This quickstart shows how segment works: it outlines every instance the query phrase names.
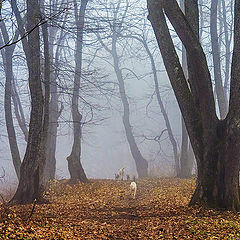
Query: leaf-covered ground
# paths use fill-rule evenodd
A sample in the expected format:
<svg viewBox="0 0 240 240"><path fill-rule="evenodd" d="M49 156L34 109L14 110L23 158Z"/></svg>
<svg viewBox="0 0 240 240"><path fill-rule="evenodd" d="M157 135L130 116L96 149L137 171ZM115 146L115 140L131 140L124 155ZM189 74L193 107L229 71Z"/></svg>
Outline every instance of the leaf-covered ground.
<svg viewBox="0 0 240 240"><path fill-rule="evenodd" d="M60 182L54 181L45 196L50 200L51 204L36 205L33 215L29 220L29 218L32 209L32 205L5 207L1 206L0 211L0 239L90 239L94 240L103 239L215 239L240 239L240 214L201 209L196 207L192 208L187 206L195 185L194 180L167 179L154 179L150 180L137 180L138 187L136 199L131 198L129 192L129 182L125 181L103 180L92 180L87 184L78 184L74 186L70 186L63 181Z"/></svg>

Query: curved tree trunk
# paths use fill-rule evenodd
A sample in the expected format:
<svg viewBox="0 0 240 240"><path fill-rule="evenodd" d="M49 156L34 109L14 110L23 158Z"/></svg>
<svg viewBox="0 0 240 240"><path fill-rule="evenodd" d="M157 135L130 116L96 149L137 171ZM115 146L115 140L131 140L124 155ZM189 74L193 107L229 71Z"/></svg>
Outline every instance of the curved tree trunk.
<svg viewBox="0 0 240 240"><path fill-rule="evenodd" d="M158 103L164 119L167 129L167 130L172 147L174 156L175 168L176 176L179 177L180 175L179 157L178 152L177 143L174 137L169 119L166 111L163 104L160 93L159 88L158 80L157 75L157 71L155 63L153 56L148 47L146 41L143 40L143 44L145 48L150 59L154 77L155 90L157 98Z"/></svg>
<svg viewBox="0 0 240 240"><path fill-rule="evenodd" d="M84 20L86 7L89 0L82 0L80 8L78 15L78 11L77 2L74 3L75 11L75 18L77 30L77 35L75 51L75 66L74 85L72 101L72 118L73 122L74 140L71 154L67 158L68 164L68 168L70 175L71 180L74 184L78 180L84 182L88 182L87 178L80 161L81 153L81 146L82 128L81 119L82 121L82 116L78 109L79 105L79 95L80 85L82 62L83 37Z"/></svg>
<svg viewBox="0 0 240 240"><path fill-rule="evenodd" d="M11 85L12 79L12 56L6 56L6 78L5 89L4 102L5 118L9 142L11 152L13 163L18 179L20 178L20 172L21 160L16 137L13 120L12 113L11 99L12 93L12 83Z"/></svg>
<svg viewBox="0 0 240 240"><path fill-rule="evenodd" d="M143 178L148 176L148 163L143 157L137 145L133 134L132 129L130 122L130 114L129 105L125 90L124 82L121 71L119 65L119 59L117 53L116 43L117 39L116 34L117 33L113 32L112 45L112 53L114 64L114 68L119 84L119 89L122 102L124 111L123 118L123 122L125 130L126 135L130 149L132 155L135 161L137 171L138 175L139 178Z"/></svg>
<svg viewBox="0 0 240 240"><path fill-rule="evenodd" d="M143 178L148 176L148 163L143 157L136 143L135 139L133 135L131 126L129 120L129 115L127 114L126 113L123 117L123 122L126 134L127 139L129 144L131 153L135 161L137 171L138 175L139 178Z"/></svg>

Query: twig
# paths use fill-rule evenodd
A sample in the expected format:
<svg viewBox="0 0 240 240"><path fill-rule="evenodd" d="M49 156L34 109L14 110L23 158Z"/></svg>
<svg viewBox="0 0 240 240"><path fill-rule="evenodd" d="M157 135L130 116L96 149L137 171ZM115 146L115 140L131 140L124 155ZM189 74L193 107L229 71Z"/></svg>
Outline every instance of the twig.
<svg viewBox="0 0 240 240"><path fill-rule="evenodd" d="M6 47L13 45L17 43L25 38L37 28L46 23L50 20L52 20L62 13L66 11L68 9L66 8L65 8L61 11L60 11L52 16L48 17L46 18L48 19L41 19L38 24L36 24L33 28L28 31L27 31L18 39L14 41L9 40L5 45L1 46L0 45L0 50Z"/></svg>
<svg viewBox="0 0 240 240"><path fill-rule="evenodd" d="M33 204L32 210L28 218L29 220L31 218L34 212L37 201L37 199L34 199Z"/></svg>

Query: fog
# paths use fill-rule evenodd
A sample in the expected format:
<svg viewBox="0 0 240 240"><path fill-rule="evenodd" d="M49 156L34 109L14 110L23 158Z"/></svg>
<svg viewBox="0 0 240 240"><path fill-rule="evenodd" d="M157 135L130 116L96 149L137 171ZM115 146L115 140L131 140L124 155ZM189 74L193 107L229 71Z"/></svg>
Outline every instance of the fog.
<svg viewBox="0 0 240 240"><path fill-rule="evenodd" d="M240 108L240 0L215 1L205 0L191 1L183 0L0 0L0 198L0 238L73 239L188 239L224 238L229 239L239 235L240 187Z"/></svg>
<svg viewBox="0 0 240 240"><path fill-rule="evenodd" d="M83 45L81 65L79 109L82 115L81 155L80 159L84 170L88 178L114 178L114 174L122 167L126 167L126 171L131 175L137 175L136 164L134 160L126 134L122 119L126 110L120 96L122 91L118 89L120 85L113 56L113 42L115 41L118 63L123 80L130 111L130 124L137 146L149 165L148 171L154 176L176 176L173 148L169 136L166 130L166 122L158 103L155 90L153 68L149 57L142 41L146 41L155 62L160 93L164 107L166 111L177 146L177 157L181 156L181 142L182 132L180 111L166 72L160 52L150 23L147 19L146 1L136 1L132 0L127 2L115 1L102 1L90 2L86 8L85 23L83 30ZM71 105L74 79L77 75L75 67L76 63L75 55L79 52L75 49L79 29L73 18L74 4L68 1L56 4L54 10L49 1L44 2L43 7L45 14L49 19L49 38L52 57L51 74L55 73L58 98L58 108L64 107L60 117L57 122L58 127L56 153L56 179L69 178L68 163L66 159L70 154L73 144L73 122L71 114ZM28 86L28 71L21 40L16 45L13 57L13 76L23 109L27 127L30 120L30 94ZM1 144L0 148L1 158L0 167L5 169L7 181L17 182L9 146L4 115L4 93L5 75L1 74L1 93L0 106L1 114L0 124L1 133L0 138ZM199 7L201 18L200 38L210 66L210 71L213 76L208 24L209 16L206 12L211 2L207 1ZM12 12L10 4L5 3L3 15L6 19L5 23L9 34L9 38L13 39L16 28L14 24L16 20ZM13 118L21 159L25 156L26 144L17 117L13 113ZM169 22L168 23L180 60L182 56L182 44ZM41 44L41 66L44 70L43 42ZM25 3L20 1L18 7L24 11ZM5 69L2 58L1 70L3 74ZM229 76L225 68L225 82ZM12 112L17 112L12 101ZM227 82L226 85L226 97L229 91ZM233 46L229 35L229 47ZM218 104L216 100L217 113L219 116ZM157 172L150 171L155 167L157 168ZM44 37L40 30L40 38ZM219 47L224 49L224 43ZM230 18L230 11L226 14ZM227 64L226 59L221 62ZM42 79L42 90L44 85ZM60 49L57 56L58 47Z"/></svg>
<svg viewBox="0 0 240 240"><path fill-rule="evenodd" d="M126 167L128 173L137 176L135 164L128 145L122 122L122 108L120 102L115 100L111 110L105 112L108 118L96 126L86 126L83 131L82 154L81 161L88 177L91 178L114 178L114 174L122 167ZM153 81L151 75L142 80L132 79L128 86L129 96L131 99L131 122L133 126L135 135L138 136L137 141L142 153L147 160L163 168L162 175L166 176L174 166L173 155L170 142L166 136L164 140L161 144L161 149L159 149L159 145L153 141L144 140L141 136L146 135L157 135L166 127L155 98L148 107L149 101L148 96L152 94L153 88ZM58 179L69 178L66 159L70 152L73 141L71 123L60 123L57 141L56 157L57 161L56 170L56 176ZM174 133L180 143L181 126L179 109L167 78L166 73L162 73L160 83L163 89L164 103L170 119ZM2 135L1 156L1 165L6 171L6 179L11 182L17 181L12 162L6 134L5 126L1 126ZM19 144L22 158L24 155L26 145L21 134L19 134ZM135 70L136 74L141 73L144 67L148 71L150 67L149 63L145 65L140 65ZM66 108L63 119L69 119L68 111ZM113 74L112 79L114 79L114 75L109 68L109 74ZM163 167L167 162L168 170ZM159 64L159 68L164 68L162 64Z"/></svg>

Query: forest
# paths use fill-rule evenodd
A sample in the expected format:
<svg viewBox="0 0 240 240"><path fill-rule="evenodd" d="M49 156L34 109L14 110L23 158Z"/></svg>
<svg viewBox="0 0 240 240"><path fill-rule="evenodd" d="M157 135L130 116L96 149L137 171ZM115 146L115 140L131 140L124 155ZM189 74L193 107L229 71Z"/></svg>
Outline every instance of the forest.
<svg viewBox="0 0 240 240"><path fill-rule="evenodd" d="M239 186L240 150L240 0L0 0L0 144L0 239L240 239L240 190Z"/></svg>

